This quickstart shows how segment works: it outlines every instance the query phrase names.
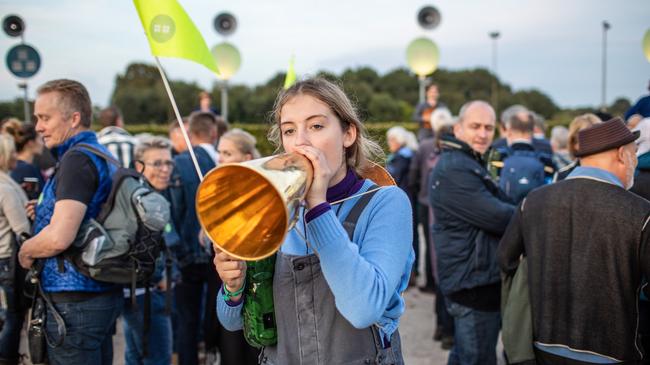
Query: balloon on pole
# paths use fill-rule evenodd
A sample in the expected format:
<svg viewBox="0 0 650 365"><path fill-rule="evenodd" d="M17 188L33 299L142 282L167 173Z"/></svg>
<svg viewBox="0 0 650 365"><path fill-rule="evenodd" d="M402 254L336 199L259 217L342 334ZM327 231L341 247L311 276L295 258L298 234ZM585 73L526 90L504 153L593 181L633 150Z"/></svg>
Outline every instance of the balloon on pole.
<svg viewBox="0 0 650 365"><path fill-rule="evenodd" d="M428 38L422 37L414 40L408 45L406 54L409 67L414 73L421 77L428 75L434 72L437 68L439 60L439 52L438 48L434 42Z"/></svg>
<svg viewBox="0 0 650 365"><path fill-rule="evenodd" d="M219 75L217 76L223 80L229 80L239 69L241 65L241 57L240 53L236 47L230 43L226 42L222 42L214 46L211 51L216 61L217 66L219 70Z"/></svg>
<svg viewBox="0 0 650 365"><path fill-rule="evenodd" d="M650 29L647 29L643 38L643 54L645 54L645 58L650 62Z"/></svg>

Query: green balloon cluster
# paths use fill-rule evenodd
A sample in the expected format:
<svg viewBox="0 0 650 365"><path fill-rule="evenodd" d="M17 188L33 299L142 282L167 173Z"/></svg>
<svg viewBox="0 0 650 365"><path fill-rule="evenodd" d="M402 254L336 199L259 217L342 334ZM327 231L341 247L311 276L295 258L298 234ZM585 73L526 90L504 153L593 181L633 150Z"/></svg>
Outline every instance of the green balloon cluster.
<svg viewBox="0 0 650 365"><path fill-rule="evenodd" d="M411 70L418 75L423 77L432 73L437 69L439 58L439 52L438 48L434 42L428 38L422 37L414 40L408 45L406 55L408 64Z"/></svg>
<svg viewBox="0 0 650 365"><path fill-rule="evenodd" d="M215 58L219 72L218 78L225 80L229 79L237 72L241 65L241 55L237 48L233 45L227 42L223 42L214 46L211 50L212 53Z"/></svg>
<svg viewBox="0 0 650 365"><path fill-rule="evenodd" d="M645 54L645 58L650 62L650 29L649 29L645 31L645 36L643 36L643 54Z"/></svg>

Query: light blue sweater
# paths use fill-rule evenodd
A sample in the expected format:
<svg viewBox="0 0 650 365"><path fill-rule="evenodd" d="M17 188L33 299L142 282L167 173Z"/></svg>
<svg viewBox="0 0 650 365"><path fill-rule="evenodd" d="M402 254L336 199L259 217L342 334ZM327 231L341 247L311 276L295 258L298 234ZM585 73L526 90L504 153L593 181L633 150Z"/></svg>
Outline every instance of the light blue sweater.
<svg viewBox="0 0 650 365"><path fill-rule="evenodd" d="M400 316L404 313L405 307L401 294L407 287L412 265L414 261L414 253L412 247L412 210L407 196L402 190L394 186L381 188L373 197L358 219L352 242L341 224L359 198L359 194L366 191L373 183L367 179L355 197L342 203L340 207L336 205L307 224L307 239L319 255L323 274L334 296L337 311L356 328L367 328L374 324L378 325L382 334L388 339L398 327ZM226 329L234 331L242 328L241 312L243 304L231 306L224 301L222 295L217 295L217 311L220 322ZM294 255L310 255L312 251L295 230L304 230L303 213L295 226L289 233L280 249L284 253ZM294 309L275 307L276 311Z"/></svg>

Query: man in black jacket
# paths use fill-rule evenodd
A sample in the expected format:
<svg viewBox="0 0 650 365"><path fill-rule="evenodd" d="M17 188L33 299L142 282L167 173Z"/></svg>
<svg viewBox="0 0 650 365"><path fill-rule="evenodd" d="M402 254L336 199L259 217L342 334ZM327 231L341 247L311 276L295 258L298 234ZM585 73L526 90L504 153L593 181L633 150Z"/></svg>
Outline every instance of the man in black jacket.
<svg viewBox="0 0 650 365"><path fill-rule="evenodd" d="M454 125L454 137L442 137L443 151L432 175L430 197L435 217L433 236L436 247L439 282L442 291L448 301L449 312L454 317L455 331L455 344L449 356L448 364L496 365L496 346L500 324L500 279L496 256L498 243L514 211L514 207L492 179L486 169L482 156L488 150L493 139L495 126L495 113L490 105L482 101L471 101L460 109L458 124Z"/></svg>
<svg viewBox="0 0 650 365"><path fill-rule="evenodd" d="M644 286L642 279L650 277L650 202L626 190L632 186L637 163L635 142L639 132L631 133L620 119L616 119L579 131L579 148L576 154L581 163L566 180L532 191L520 205L499 246L499 263L506 275L514 275L522 255L526 255L528 263L528 279L533 328L533 338L537 364L572 364L613 363L637 364L645 357L638 338L638 296Z"/></svg>

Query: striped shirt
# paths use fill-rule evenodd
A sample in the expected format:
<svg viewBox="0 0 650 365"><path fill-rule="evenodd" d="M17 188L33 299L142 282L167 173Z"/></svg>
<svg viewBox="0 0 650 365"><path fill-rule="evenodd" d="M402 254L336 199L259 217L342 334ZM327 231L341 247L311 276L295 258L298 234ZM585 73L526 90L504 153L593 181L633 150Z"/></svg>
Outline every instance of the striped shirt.
<svg viewBox="0 0 650 365"><path fill-rule="evenodd" d="M97 135L99 143L103 145L121 162L122 166L127 168L130 167L133 159L135 147L138 143L136 138L132 136L125 130L119 127L113 126L108 126L110 127L103 128Z"/></svg>

